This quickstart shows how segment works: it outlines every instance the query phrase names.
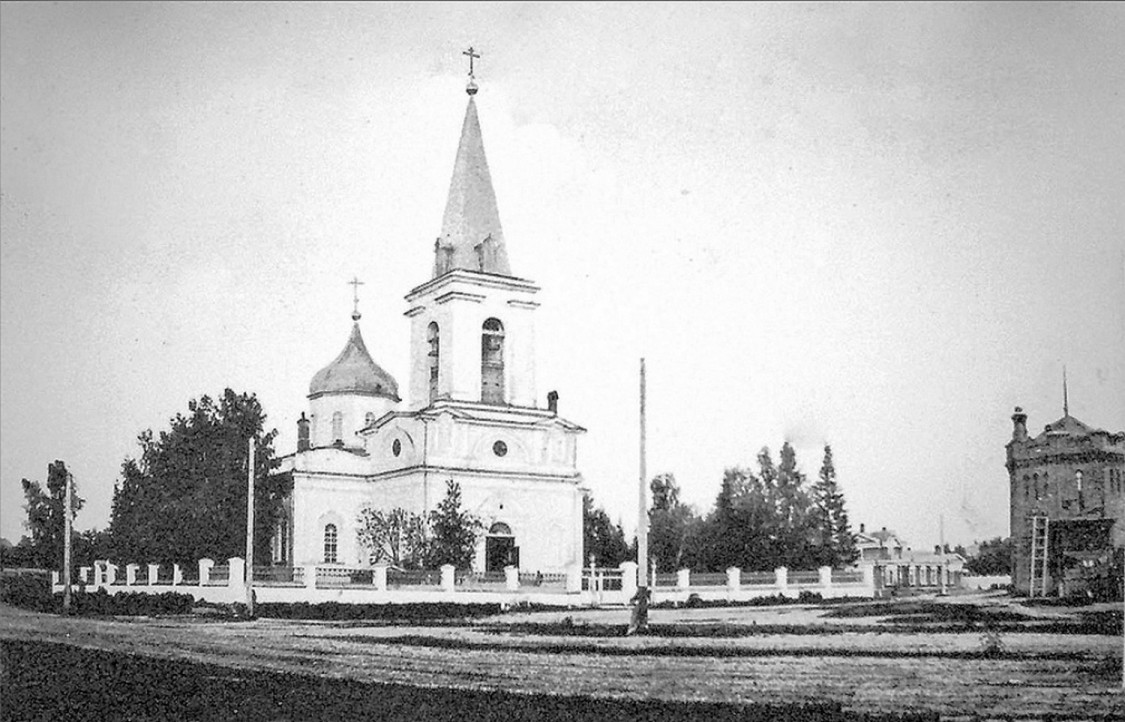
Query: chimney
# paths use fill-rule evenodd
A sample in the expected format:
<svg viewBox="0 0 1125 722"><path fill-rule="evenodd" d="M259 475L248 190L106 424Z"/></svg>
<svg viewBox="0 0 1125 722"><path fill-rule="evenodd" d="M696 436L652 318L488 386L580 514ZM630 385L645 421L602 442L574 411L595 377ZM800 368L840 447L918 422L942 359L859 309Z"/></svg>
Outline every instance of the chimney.
<svg viewBox="0 0 1125 722"><path fill-rule="evenodd" d="M939 545L934 545L934 554L939 556L942 552L941 551L941 546Z"/></svg>
<svg viewBox="0 0 1125 722"><path fill-rule="evenodd" d="M557 415L558 411L558 399L559 397L558 392L553 390L549 392L547 396L548 406L548 411L553 414Z"/></svg>
<svg viewBox="0 0 1125 722"><path fill-rule="evenodd" d="M864 532L865 534L865 525L864 523L860 523L859 528L859 533L863 534Z"/></svg>
<svg viewBox="0 0 1125 722"><path fill-rule="evenodd" d="M1022 408L1017 406L1011 418L1013 422L1013 435L1012 437L1014 441L1026 441L1028 437L1026 423L1027 419L1027 415L1023 412Z"/></svg>
<svg viewBox="0 0 1125 722"><path fill-rule="evenodd" d="M309 431L309 421L306 417L303 411L301 417L297 422L297 436L298 434L297 451L300 452L306 451L310 449Z"/></svg>

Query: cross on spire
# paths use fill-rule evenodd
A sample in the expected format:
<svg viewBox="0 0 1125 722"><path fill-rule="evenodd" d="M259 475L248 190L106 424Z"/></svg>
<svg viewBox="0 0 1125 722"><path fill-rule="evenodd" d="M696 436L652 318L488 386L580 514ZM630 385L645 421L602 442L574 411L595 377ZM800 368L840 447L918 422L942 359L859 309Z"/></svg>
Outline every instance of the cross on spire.
<svg viewBox="0 0 1125 722"><path fill-rule="evenodd" d="M354 322L360 320L361 316L358 310L358 285L364 285L364 282L359 281L357 277L353 277L353 279L346 283L353 286L353 311L352 318Z"/></svg>
<svg viewBox="0 0 1125 722"><path fill-rule="evenodd" d="M470 64L468 74L471 79L475 79L474 70L474 59L478 59L482 56L478 52L477 53L471 45L467 50L462 52L462 55L468 56Z"/></svg>

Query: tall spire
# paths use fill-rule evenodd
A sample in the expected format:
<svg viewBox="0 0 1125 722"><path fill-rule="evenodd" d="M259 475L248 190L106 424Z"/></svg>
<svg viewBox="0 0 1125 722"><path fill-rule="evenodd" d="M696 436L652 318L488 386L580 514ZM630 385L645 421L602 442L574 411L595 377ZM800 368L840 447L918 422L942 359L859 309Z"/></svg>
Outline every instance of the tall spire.
<svg viewBox="0 0 1125 722"><path fill-rule="evenodd" d="M1069 416L1068 401L1067 376L1066 371L1066 367L1064 364L1063 373L1063 391L1064 413L1064 417Z"/></svg>
<svg viewBox="0 0 1125 722"><path fill-rule="evenodd" d="M484 148L474 97L477 87L470 69L470 82L467 88L469 98L456 157L440 234L435 244L434 278L451 270L463 269L507 276L511 275L496 201ZM480 56L471 49L465 53L471 60Z"/></svg>

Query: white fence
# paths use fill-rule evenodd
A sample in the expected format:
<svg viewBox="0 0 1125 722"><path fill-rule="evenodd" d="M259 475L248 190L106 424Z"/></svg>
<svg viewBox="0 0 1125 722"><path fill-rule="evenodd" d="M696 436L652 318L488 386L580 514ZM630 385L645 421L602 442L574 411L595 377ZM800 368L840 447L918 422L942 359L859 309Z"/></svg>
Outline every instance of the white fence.
<svg viewBox="0 0 1125 722"><path fill-rule="evenodd" d="M254 595L257 603L330 602L378 604L431 602L516 604L527 603L560 606L624 605L637 594L637 563L624 561L618 568L581 568L573 564L565 574L521 573L515 566L500 572L478 573L459 571L448 565L438 570L400 570L385 566L357 567L329 564L296 567L256 567L252 570ZM817 570L791 572L783 567L770 572L746 572L733 567L724 573L693 573L689 570L653 575L650 580L651 602L686 602L693 596L705 601L744 601L775 595L796 598L804 591L825 597L876 597L882 578L877 567L867 566L857 570L834 570L826 566ZM231 558L222 566L209 559L200 560L194 569L184 569L179 565L137 564L117 565L105 560L80 569L77 591L104 589L109 593L134 592L158 593L173 591L192 595L198 602L231 603L246 600L246 565L242 558ZM62 591L57 572L53 572L53 590Z"/></svg>

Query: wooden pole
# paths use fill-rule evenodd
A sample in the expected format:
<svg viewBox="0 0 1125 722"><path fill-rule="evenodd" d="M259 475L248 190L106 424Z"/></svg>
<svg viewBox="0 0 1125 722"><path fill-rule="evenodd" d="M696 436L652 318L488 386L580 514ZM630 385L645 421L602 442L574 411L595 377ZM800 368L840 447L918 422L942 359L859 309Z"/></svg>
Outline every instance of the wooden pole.
<svg viewBox="0 0 1125 722"><path fill-rule="evenodd" d="M64 553L62 577L64 587L63 606L64 614L69 614L71 609L71 581L72 551L71 547L72 525L72 508L73 478L71 473L67 472L64 505Z"/></svg>
<svg viewBox="0 0 1125 722"><path fill-rule="evenodd" d="M245 573L246 603L249 617L254 617L253 575L254 555L254 490L255 450L254 437L249 437L248 442L248 491L247 514L246 550Z"/></svg>
<svg viewBox="0 0 1125 722"><path fill-rule="evenodd" d="M649 595L648 571L647 506L646 433L646 407L645 360L641 357L640 364L640 440L637 537L638 543L638 568L637 579L638 587L633 616L628 632L632 634L647 631L647 618Z"/></svg>
<svg viewBox="0 0 1125 722"><path fill-rule="evenodd" d="M944 527L944 516L942 513L939 517L939 524L940 562L939 573L941 586L940 589L940 595L945 597L948 593L946 580L947 568L947 559L945 546Z"/></svg>

